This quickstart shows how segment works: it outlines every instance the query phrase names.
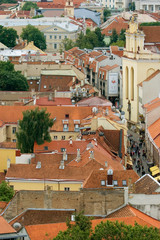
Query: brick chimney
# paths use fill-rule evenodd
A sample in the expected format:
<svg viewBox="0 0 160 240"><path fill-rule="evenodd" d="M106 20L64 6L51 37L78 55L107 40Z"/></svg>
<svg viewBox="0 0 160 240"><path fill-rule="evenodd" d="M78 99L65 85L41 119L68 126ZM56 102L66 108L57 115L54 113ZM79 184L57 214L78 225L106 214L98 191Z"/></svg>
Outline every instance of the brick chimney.
<svg viewBox="0 0 160 240"><path fill-rule="evenodd" d="M66 161L67 159L67 155L66 151L67 150L63 151L63 161Z"/></svg>
<svg viewBox="0 0 160 240"><path fill-rule="evenodd" d="M73 146L73 143L72 138L70 138L69 143L70 146Z"/></svg>
<svg viewBox="0 0 160 240"><path fill-rule="evenodd" d="M94 150L90 151L90 159L94 159L94 151L92 151Z"/></svg>
<svg viewBox="0 0 160 240"><path fill-rule="evenodd" d="M80 153L80 149L77 149L77 161L78 163L81 159Z"/></svg>
<svg viewBox="0 0 160 240"><path fill-rule="evenodd" d="M60 163L59 169L64 169L65 168L64 161L65 160L61 160Z"/></svg>
<svg viewBox="0 0 160 240"><path fill-rule="evenodd" d="M9 159L7 159L7 170L10 168L11 160Z"/></svg>

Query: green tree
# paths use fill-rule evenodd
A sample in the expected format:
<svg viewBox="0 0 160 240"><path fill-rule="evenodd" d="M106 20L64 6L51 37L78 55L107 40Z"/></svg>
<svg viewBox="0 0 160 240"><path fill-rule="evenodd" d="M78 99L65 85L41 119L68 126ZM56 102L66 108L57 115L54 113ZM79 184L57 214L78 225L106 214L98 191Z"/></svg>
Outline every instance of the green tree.
<svg viewBox="0 0 160 240"><path fill-rule="evenodd" d="M33 153L34 142L37 142L38 145L43 144L45 140L46 141L50 142L51 138L49 132L49 128L53 126L53 119L50 119L50 113L47 113L45 109L39 109L37 108L33 110L28 110L24 112L23 113L23 119L19 121L19 126L17 134L16 132L17 140L17 145L19 149L20 149L22 153Z"/></svg>
<svg viewBox="0 0 160 240"><path fill-rule="evenodd" d="M114 30L113 28L112 33L112 34L110 38L110 43L117 42L118 38L118 35L115 28Z"/></svg>
<svg viewBox="0 0 160 240"><path fill-rule="evenodd" d="M31 25L26 25L28 26L22 29L21 37L23 40L27 40L27 42L33 41L35 45L36 46L42 50L45 50L46 48L46 42L45 38L44 33L43 33L37 28Z"/></svg>
<svg viewBox="0 0 160 240"><path fill-rule="evenodd" d="M0 185L0 201L2 201L9 202L12 198L14 194L14 190L10 187L8 183L4 181L2 181Z"/></svg>
<svg viewBox="0 0 160 240"><path fill-rule="evenodd" d="M0 90L3 91L27 91L29 87L28 88L28 84L26 78L22 75L20 71L15 71L14 69L14 65L10 62L9 61L7 62L0 61Z"/></svg>
<svg viewBox="0 0 160 240"><path fill-rule="evenodd" d="M75 224L71 224L70 221L67 221L67 223L68 229L65 231L64 232L60 231L56 238L53 239L56 240L88 240L90 239L90 235L92 231L91 227L91 223L90 218L89 218L85 216L81 213L79 213L79 214L75 216Z"/></svg>
<svg viewBox="0 0 160 240"><path fill-rule="evenodd" d="M17 0L1 0L0 2L1 4L6 3L10 3L8 4L13 3L17 3Z"/></svg>
<svg viewBox="0 0 160 240"><path fill-rule="evenodd" d="M98 225L95 227L95 231L91 238L91 239L96 240L108 240L112 239L117 240L136 240L138 239L143 240L147 240L152 239L156 240L160 239L160 233L158 229L156 228L151 228L153 227L147 228L149 227L145 226L144 227L135 223L135 226L127 225L122 222L120 224L118 221L114 222L106 221L107 222L102 222Z"/></svg>
<svg viewBox="0 0 160 240"><path fill-rule="evenodd" d="M114 42L109 45L114 46L124 47L125 46L125 42L123 40L119 40L116 42Z"/></svg>
<svg viewBox="0 0 160 240"><path fill-rule="evenodd" d="M29 11L32 9L30 8L38 9L38 7L36 3L30 2L25 2L24 6L23 4L22 10Z"/></svg>
<svg viewBox="0 0 160 240"><path fill-rule="evenodd" d="M129 10L134 11L135 11L135 2L131 2L133 3L129 3Z"/></svg>
<svg viewBox="0 0 160 240"><path fill-rule="evenodd" d="M41 14L42 15L37 15L33 17L32 18L32 19L43 18L45 16Z"/></svg>
<svg viewBox="0 0 160 240"><path fill-rule="evenodd" d="M109 16L111 16L111 12L108 8L104 8L103 13L103 15L104 19L103 17L104 23L106 21Z"/></svg>
<svg viewBox="0 0 160 240"><path fill-rule="evenodd" d="M95 34L97 35L98 39L98 46L96 47L104 47L105 45L104 39L105 35L101 33L101 30L98 26L95 30Z"/></svg>
<svg viewBox="0 0 160 240"><path fill-rule="evenodd" d="M118 39L124 41L125 43L126 39L125 32L126 30L125 29L121 29L121 31L119 35Z"/></svg>
<svg viewBox="0 0 160 240"><path fill-rule="evenodd" d="M15 46L16 44L16 38L18 38L17 31L12 28L8 28L4 27L1 25L0 26L0 42L7 46L7 47L11 48Z"/></svg>
<svg viewBox="0 0 160 240"><path fill-rule="evenodd" d="M74 47L75 45L75 43L70 39L67 38L63 39L60 45L60 52L64 51L65 49L66 51Z"/></svg>
<svg viewBox="0 0 160 240"><path fill-rule="evenodd" d="M63 232L61 230L59 233L54 239L55 240L71 240L69 239L78 240L130 240L138 240L136 239L145 240L159 240L160 238L160 233L159 229L145 226L138 225L136 222L134 226L124 224L123 222L119 223L118 221L114 222L109 221L103 222L102 222L96 226L94 231L92 231L91 224L91 219L82 215L83 214L79 214L75 220L75 224L71 224L70 222L67 222L67 226L68 226L67 230Z"/></svg>

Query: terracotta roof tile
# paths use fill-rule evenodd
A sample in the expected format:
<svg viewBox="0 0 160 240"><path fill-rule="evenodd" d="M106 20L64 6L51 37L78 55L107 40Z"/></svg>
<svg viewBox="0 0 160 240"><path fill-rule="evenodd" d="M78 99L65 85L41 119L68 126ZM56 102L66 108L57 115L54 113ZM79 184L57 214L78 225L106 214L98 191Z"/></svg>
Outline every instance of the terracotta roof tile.
<svg viewBox="0 0 160 240"><path fill-rule="evenodd" d="M0 201L0 209L2 209L2 210L6 207L7 203L8 202Z"/></svg>
<svg viewBox="0 0 160 240"><path fill-rule="evenodd" d="M0 234L15 233L17 232L8 224L8 223L1 215L0 218Z"/></svg>
<svg viewBox="0 0 160 240"><path fill-rule="evenodd" d="M0 148L14 149L17 149L16 144L15 142L1 142L0 144Z"/></svg>
<svg viewBox="0 0 160 240"><path fill-rule="evenodd" d="M160 41L160 26L140 26L139 29L143 31L145 35L145 43L159 43Z"/></svg>
<svg viewBox="0 0 160 240"><path fill-rule="evenodd" d="M121 187L128 186L132 184L138 180L139 178L138 174L133 170L122 170L122 168L119 168L119 170L113 170L113 180L116 180L118 183L117 187ZM107 181L107 170L96 170L92 172L90 176L85 182L83 187L86 188L107 188L106 184L105 186L103 186L101 185L101 181ZM122 181L124 180L126 181L126 185L123 185Z"/></svg>
<svg viewBox="0 0 160 240"><path fill-rule="evenodd" d="M88 175L92 170L93 169L80 168L72 167L68 166L63 169L59 169L59 165L55 165L51 164L46 165L46 164L42 162L41 164L41 168L36 168L36 164L11 164L10 168L8 170L6 175L6 179L38 179L40 180L47 179L51 181L80 181L80 182L85 180Z"/></svg>
<svg viewBox="0 0 160 240"><path fill-rule="evenodd" d="M72 144L70 144L70 140L65 140L59 141L55 140L51 142L46 142L43 144L42 145L38 145L36 142L34 146L34 151L35 153L46 152L51 152L56 150L59 152L57 153L62 153L61 149L64 148L66 149L67 154L77 154L77 149L81 149L80 150L82 153L86 148L88 144L88 142L86 141L76 141L72 140ZM45 150L45 147L49 148L47 149L49 150Z"/></svg>
<svg viewBox="0 0 160 240"><path fill-rule="evenodd" d="M111 36L112 34L112 30L115 29L116 29L117 33L120 34L122 28L123 29L128 29L128 22L126 22L123 18L118 16L119 17L115 17L109 25L103 29L102 30L102 34L105 34L107 36Z"/></svg>
<svg viewBox="0 0 160 240"><path fill-rule="evenodd" d="M109 221L114 222L118 221L119 223L124 222L125 224L134 226L136 221L140 226L155 227L160 228L160 222L157 220L150 217L136 209L132 207L128 206L126 206L129 211L134 213L132 214L134 215L130 216L119 217L100 219L96 219L92 220L92 229L94 230L96 226L102 222L104 222ZM58 235L59 231L63 231L67 230L67 226L66 223L62 222L64 223L59 223L47 224L39 225L27 226L25 227L28 234L31 240L47 240L52 239Z"/></svg>
<svg viewBox="0 0 160 240"><path fill-rule="evenodd" d="M160 185L151 175L147 174L143 176L135 183L135 193L138 194L151 194L155 192L156 192L156 191L160 186Z"/></svg>
<svg viewBox="0 0 160 240"><path fill-rule="evenodd" d="M158 120L153 123L153 124L148 127L148 131L150 135L153 140L153 141L157 140L157 139L160 135L160 117ZM159 145L160 147L160 142Z"/></svg>
<svg viewBox="0 0 160 240"><path fill-rule="evenodd" d="M71 215L75 213L75 210L68 210L63 209L59 210L53 209L48 210L48 209L27 209L26 211L22 213L8 223L12 226L16 222L20 223L22 227L30 225L32 222L32 225L43 224L53 223L66 222L67 218L71 219ZM17 228L16 230L18 230Z"/></svg>
<svg viewBox="0 0 160 240"><path fill-rule="evenodd" d="M53 106L68 105L72 105L71 99L69 98L53 98L53 100L49 100L48 97L42 97L38 99L36 99L36 105L41 106Z"/></svg>
<svg viewBox="0 0 160 240"><path fill-rule="evenodd" d="M90 107L82 107L70 106L72 107L64 106L46 106L48 107L43 106L38 108L41 109L45 107L47 112L51 113L50 119L51 118L55 118L55 116L57 120L60 120L65 119L65 115L67 114L69 115L69 119L73 119L77 120L80 119L80 120L86 117L91 114L92 110L92 108ZM18 120L22 119L23 116L22 113L23 112L27 110L35 109L37 107L35 106L0 106L0 114L1 112L0 120L4 121L6 123L17 123Z"/></svg>
<svg viewBox="0 0 160 240"><path fill-rule="evenodd" d="M5 181L5 173L4 172L0 172L0 183L3 181Z"/></svg>

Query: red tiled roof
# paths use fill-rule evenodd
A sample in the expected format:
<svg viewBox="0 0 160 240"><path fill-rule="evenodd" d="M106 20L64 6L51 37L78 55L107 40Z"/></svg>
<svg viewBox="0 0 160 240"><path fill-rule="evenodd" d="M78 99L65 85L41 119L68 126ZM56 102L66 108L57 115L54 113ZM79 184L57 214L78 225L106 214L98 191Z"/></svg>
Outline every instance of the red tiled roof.
<svg viewBox="0 0 160 240"><path fill-rule="evenodd" d="M5 173L4 172L0 172L0 183L3 181L5 181Z"/></svg>
<svg viewBox="0 0 160 240"><path fill-rule="evenodd" d="M15 142L1 142L0 144L0 148L14 149L17 149L16 144Z"/></svg>
<svg viewBox="0 0 160 240"><path fill-rule="evenodd" d="M47 152L51 152L56 150L60 153L62 153L61 148L65 148L68 155L69 154L77 154L77 149L81 149L80 150L82 153L86 148L88 144L88 142L86 141L73 141L72 139L72 144L70 144L70 140L65 140L59 141L55 140L51 142L45 142L44 144L40 145L39 146L36 142L34 145L34 153ZM48 147L48 150L44 150L44 147Z"/></svg>
<svg viewBox="0 0 160 240"><path fill-rule="evenodd" d="M145 35L145 43L159 43L160 41L160 26L140 26L140 28L139 29L143 31Z"/></svg>
<svg viewBox="0 0 160 240"><path fill-rule="evenodd" d="M134 193L137 194L151 194L155 193L158 188L159 190L160 184L160 183L155 180L151 175L147 174L146 174L140 178L135 184L135 186Z"/></svg>
<svg viewBox="0 0 160 240"><path fill-rule="evenodd" d="M48 165L41 163L41 168L36 169L36 164L11 164L10 168L8 170L6 175L6 179L29 179L27 180L33 179L37 179L41 180L45 179L49 181L79 181L81 182L85 180L92 170L92 169L72 167L68 166L63 169L59 169L59 165L55 165L51 164Z"/></svg>
<svg viewBox="0 0 160 240"><path fill-rule="evenodd" d="M123 168L122 164L120 163L121 159L117 157L112 155L110 152L106 151L103 147L98 144L95 144L95 146L93 142L93 148L85 151L85 152L81 154L81 158L79 162L77 162L77 159L74 160L69 163L68 166L83 167L87 165L91 160L90 156L90 152L92 149L94 156L94 161L98 163L103 167L107 169L111 168L114 170L122 170ZM107 165L106 167L106 163L107 161Z"/></svg>
<svg viewBox="0 0 160 240"><path fill-rule="evenodd" d="M1 215L0 217L0 234L17 233L16 232L14 229L14 227L13 229Z"/></svg>
<svg viewBox="0 0 160 240"><path fill-rule="evenodd" d="M36 105L41 106L53 106L68 105L72 105L72 102L70 98L53 98L53 100L48 100L48 97L42 97L38 99L36 99Z"/></svg>
<svg viewBox="0 0 160 240"><path fill-rule="evenodd" d="M136 182L139 178L138 174L133 170L121 170L124 168L118 168L118 165L115 171L111 164L111 168L113 169L113 176L113 180L117 180L118 184L117 187L124 187L123 183L121 182L124 180L126 180L126 186L129 186L129 184L132 184ZM94 170L89 177L85 182L83 187L86 188L104 188L108 187L106 185L104 186L101 185L101 181L104 180L106 183L107 179L107 170ZM107 159L106 160L107 162ZM109 167L108 168L109 170Z"/></svg>
<svg viewBox="0 0 160 240"><path fill-rule="evenodd" d="M46 111L50 113L51 113L50 119L51 118L55 118L56 116L56 120L60 120L65 119L65 115L68 114L69 116L69 121L71 118L72 122L74 119L77 120L79 119L80 120L88 116L92 113L92 108L90 107L82 107L70 106L72 107L64 106L46 106L48 107L42 106L44 107L39 107L39 109L43 109L46 108ZM36 106L0 106L0 114L1 112L0 120L4 121L6 123L17 123L17 121L23 118L23 116L22 112L26 111L27 110L32 110L36 108Z"/></svg>
<svg viewBox="0 0 160 240"><path fill-rule="evenodd" d="M8 202L0 201L0 209L4 209L6 207L7 203Z"/></svg>
<svg viewBox="0 0 160 240"><path fill-rule="evenodd" d="M159 149L160 147L160 117L158 120L153 123L153 124L148 127L148 131L151 137Z"/></svg>
<svg viewBox="0 0 160 240"><path fill-rule="evenodd" d="M128 29L128 22L127 22L121 17L115 17L111 23L106 27L103 29L102 30L102 34L105 34L107 36L111 36L112 34L111 30L112 31L114 29L116 29L117 33L120 34L122 28L123 29Z"/></svg>
<svg viewBox="0 0 160 240"><path fill-rule="evenodd" d="M100 219L96 219L92 220L92 229L95 229L96 226L102 222L104 222L109 221L114 222L118 221L119 223L124 222L125 224L134 226L136 221L140 226L155 227L160 228L160 221L157 220L150 217L136 209L130 206L126 206L127 210L132 214L128 214L132 216L126 216L110 218ZM47 224L39 225L27 226L25 227L30 239L33 240L47 240L52 239L58 235L59 231L63 231L67 230L67 226L66 223L62 222L64 223L59 223Z"/></svg>

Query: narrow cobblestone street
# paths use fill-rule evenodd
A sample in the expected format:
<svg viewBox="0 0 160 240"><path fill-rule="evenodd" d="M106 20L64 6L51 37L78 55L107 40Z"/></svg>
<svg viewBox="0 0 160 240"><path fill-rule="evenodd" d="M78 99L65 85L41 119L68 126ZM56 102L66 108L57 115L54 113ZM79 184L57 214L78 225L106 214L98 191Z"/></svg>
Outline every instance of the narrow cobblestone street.
<svg viewBox="0 0 160 240"><path fill-rule="evenodd" d="M147 160L145 155L146 151L146 149L143 142L142 144L140 141L140 136L139 134L134 132L130 130L128 130L128 139L130 143L130 146L128 148L128 152L132 158L133 168L137 173L140 177L145 174L149 173L148 165L147 164Z"/></svg>

